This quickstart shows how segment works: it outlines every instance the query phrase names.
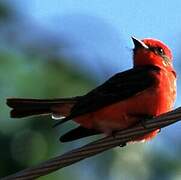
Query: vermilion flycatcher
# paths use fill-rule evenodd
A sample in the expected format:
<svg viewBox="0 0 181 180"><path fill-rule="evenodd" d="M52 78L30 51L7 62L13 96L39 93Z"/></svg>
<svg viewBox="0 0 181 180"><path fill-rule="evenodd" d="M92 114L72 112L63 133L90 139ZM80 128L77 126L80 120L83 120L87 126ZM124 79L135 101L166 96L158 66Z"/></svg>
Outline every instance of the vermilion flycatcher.
<svg viewBox="0 0 181 180"><path fill-rule="evenodd" d="M35 115L39 115L52 114L52 117L61 119L58 124L65 122L72 119L80 125L76 128L63 135L60 139L63 142L65 142L100 133L104 133L108 135L112 134L112 132L130 127L136 125L142 119L148 118L153 116L157 116L172 109L176 96L176 73L173 68L172 61L172 55L170 49L160 41L153 39L147 39L139 40L132 37L135 46L133 50L133 68L115 75L98 87L84 95L70 98L63 98L47 100L41 99L7 98L7 105L12 108L11 117L18 118ZM159 130L154 131L141 137L135 139L135 141L144 140L148 140L152 138L157 134Z"/></svg>

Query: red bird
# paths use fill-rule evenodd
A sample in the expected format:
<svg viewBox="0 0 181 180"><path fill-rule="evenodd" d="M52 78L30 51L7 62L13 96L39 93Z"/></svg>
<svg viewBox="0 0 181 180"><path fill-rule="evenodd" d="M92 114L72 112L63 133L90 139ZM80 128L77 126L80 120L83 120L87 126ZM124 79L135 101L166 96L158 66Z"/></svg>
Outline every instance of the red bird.
<svg viewBox="0 0 181 180"><path fill-rule="evenodd" d="M42 115L51 114L53 118L61 119L58 124L60 124L72 119L80 125L76 128L63 135L60 139L63 142L71 141L77 139L88 136L103 133L110 135L115 131L131 127L138 123L142 119L160 115L161 114L171 110L173 107L176 96L176 74L172 64L172 55L170 49L164 44L161 41L153 39L147 39L139 40L132 37L133 42L135 46L133 50L133 68L123 72L116 74L104 83L103 84L84 95L70 98L63 98L46 100L42 99L34 99L12 98L7 99L7 105L12 108L11 117L18 118L35 115ZM159 130L154 131L136 139L133 141L139 141L148 140L156 136Z"/></svg>

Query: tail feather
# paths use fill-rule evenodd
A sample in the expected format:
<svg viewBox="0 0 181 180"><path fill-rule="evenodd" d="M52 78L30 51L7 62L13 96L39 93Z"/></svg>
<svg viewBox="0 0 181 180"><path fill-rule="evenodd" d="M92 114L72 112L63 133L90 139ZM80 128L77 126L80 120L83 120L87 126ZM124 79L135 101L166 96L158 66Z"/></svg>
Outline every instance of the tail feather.
<svg viewBox="0 0 181 180"><path fill-rule="evenodd" d="M11 113L11 117L16 118L21 118L29 116L39 115L43 115L53 113L59 113L65 116L66 115L70 112L70 110L76 101L76 98L71 98L53 99L33 99L15 98L8 98L7 101L7 105L12 108Z"/></svg>
<svg viewBox="0 0 181 180"><path fill-rule="evenodd" d="M10 113L11 117L14 118L21 118L25 117L30 116L42 115L49 114L51 113L49 109L39 109L41 110L37 109L33 109L34 108L30 109L12 109Z"/></svg>

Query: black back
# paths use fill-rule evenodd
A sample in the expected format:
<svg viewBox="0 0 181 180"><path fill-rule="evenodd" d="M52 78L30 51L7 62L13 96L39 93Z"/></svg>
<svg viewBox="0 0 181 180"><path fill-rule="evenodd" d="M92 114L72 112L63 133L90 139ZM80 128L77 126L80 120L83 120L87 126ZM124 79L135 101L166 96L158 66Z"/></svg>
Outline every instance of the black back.
<svg viewBox="0 0 181 180"><path fill-rule="evenodd" d="M155 80L154 75L150 72L159 72L159 68L155 66L146 66L142 67L139 67L135 68L119 73L116 74L104 83L98 87L94 89L85 95L80 97L72 109L69 117L66 117L66 119L70 119L90 112L93 112L104 107L131 97L140 92L150 87L154 84Z"/></svg>

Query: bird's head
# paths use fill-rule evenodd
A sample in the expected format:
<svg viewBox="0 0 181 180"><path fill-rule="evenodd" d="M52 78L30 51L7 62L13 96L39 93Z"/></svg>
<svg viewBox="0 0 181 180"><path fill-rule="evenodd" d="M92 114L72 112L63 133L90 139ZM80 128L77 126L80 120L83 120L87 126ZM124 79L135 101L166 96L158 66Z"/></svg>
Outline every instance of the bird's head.
<svg viewBox="0 0 181 180"><path fill-rule="evenodd" d="M152 65L157 66L161 68L172 68L172 54L170 49L162 42L158 40L154 39L148 38L141 40L132 37L133 42L135 47L134 47L133 51L134 67L149 65Z"/></svg>

